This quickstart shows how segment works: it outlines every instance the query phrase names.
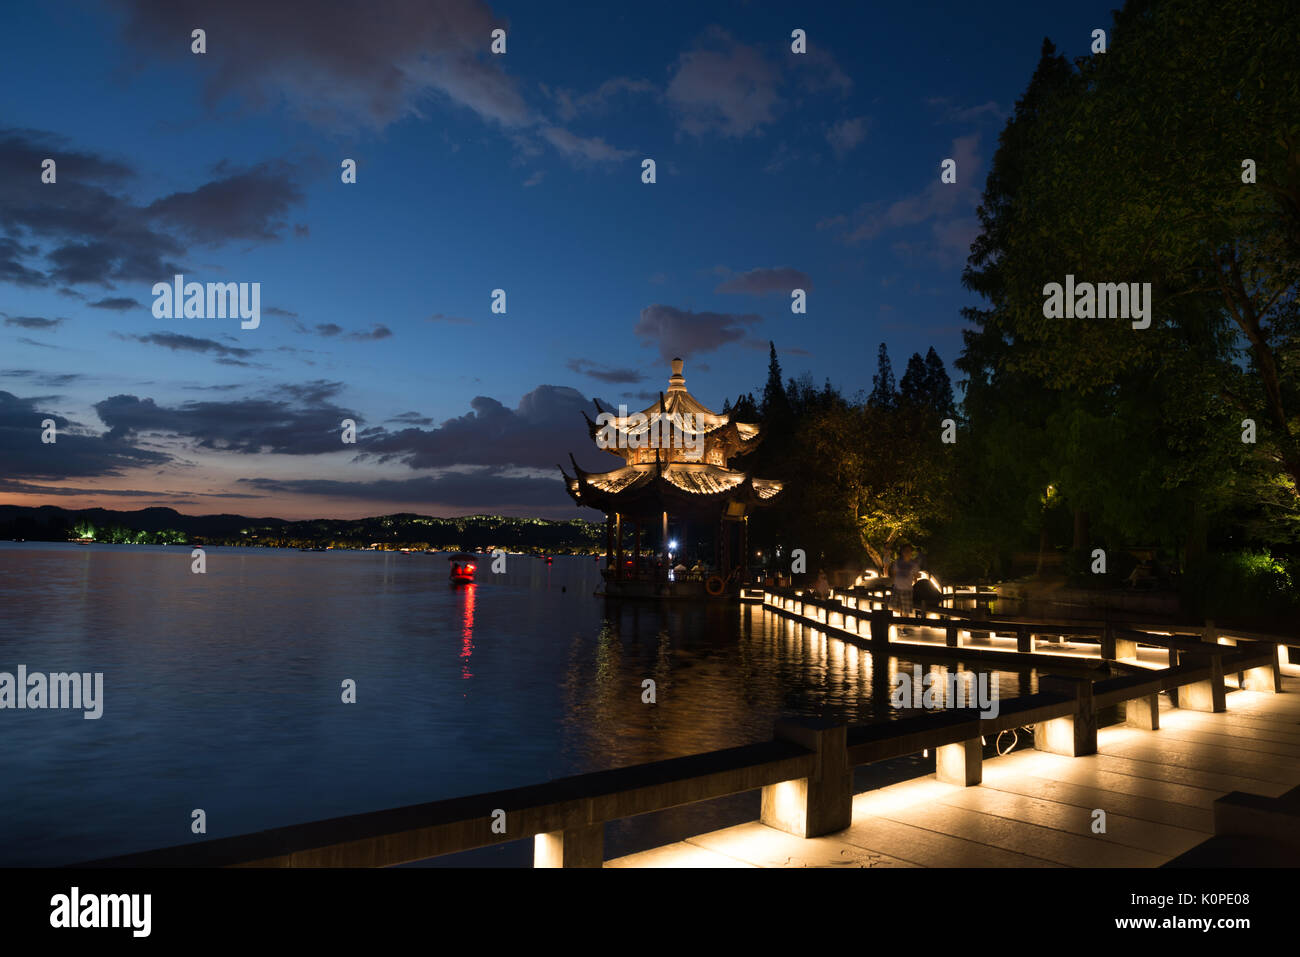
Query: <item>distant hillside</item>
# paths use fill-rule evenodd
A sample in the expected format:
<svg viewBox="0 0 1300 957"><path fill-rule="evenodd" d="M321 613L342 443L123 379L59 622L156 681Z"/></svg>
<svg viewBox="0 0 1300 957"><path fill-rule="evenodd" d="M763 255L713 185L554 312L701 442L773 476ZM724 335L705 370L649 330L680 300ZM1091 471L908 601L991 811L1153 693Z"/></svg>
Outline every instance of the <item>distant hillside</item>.
<svg viewBox="0 0 1300 957"><path fill-rule="evenodd" d="M203 542L207 544L276 547L367 547L480 550L497 547L512 551L595 553L603 544L603 525L582 520L556 521L498 516L470 516L446 519L406 513L352 520L323 519L300 521L225 515L188 516L169 508L151 508L129 512L100 509L67 510L53 506L29 507L0 504L0 540L61 541L84 538L98 542L143 544Z"/></svg>

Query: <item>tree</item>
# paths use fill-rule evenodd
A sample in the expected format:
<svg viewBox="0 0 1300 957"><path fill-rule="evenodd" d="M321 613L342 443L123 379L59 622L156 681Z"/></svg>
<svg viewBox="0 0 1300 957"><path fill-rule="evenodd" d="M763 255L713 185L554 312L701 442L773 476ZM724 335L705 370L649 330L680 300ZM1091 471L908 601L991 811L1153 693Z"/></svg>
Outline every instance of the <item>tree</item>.
<svg viewBox="0 0 1300 957"><path fill-rule="evenodd" d="M878 368L872 379L873 387L867 403L876 409L889 410L896 406L898 399L898 393L886 344L882 342L878 350Z"/></svg>
<svg viewBox="0 0 1300 957"><path fill-rule="evenodd" d="M928 404L929 394L929 385L927 369L924 361L919 353L913 353L909 360L899 388L900 399L905 403L920 406Z"/></svg>
<svg viewBox="0 0 1300 957"><path fill-rule="evenodd" d="M786 390L782 383L782 373L773 341L769 341L769 369L767 381L764 387L760 411L763 421L784 425L788 420L790 412L789 401Z"/></svg>
<svg viewBox="0 0 1300 957"><path fill-rule="evenodd" d="M925 357L926 381L926 392L931 409L944 416L951 415L955 410L955 403L951 382L944 364L933 347L929 347Z"/></svg>
<svg viewBox="0 0 1300 957"><path fill-rule="evenodd" d="M964 311L973 324L957 367L967 374L964 411L976 437L971 451L984 457L970 474L995 475L1016 485L1024 522L1045 521L1044 488L1104 541L1169 540L1185 535L1189 550L1207 513L1225 515L1242 505L1244 486L1275 502L1279 473L1293 490L1295 474L1286 445L1296 428L1285 375L1270 386L1269 364L1282 369L1296 350L1286 311L1295 302L1297 258L1281 256L1295 230L1286 197L1298 197L1300 72L1276 39L1251 46L1270 16L1295 24L1275 0L1239 18L1205 0L1131 2L1117 17L1109 53L1083 60L1076 71L1045 41L1038 69L1001 136L979 212L982 228L963 278L991 307ZM1133 316L1078 320L1048 318L1044 313L1045 283L1063 282L1068 274L1080 282L1151 283L1150 327L1133 329ZM1274 181L1256 192L1240 182L1242 150L1267 159ZM1270 423L1269 435L1253 447L1239 440L1244 416ZM1273 308L1271 324L1249 321L1267 308ZM980 497L1005 499L991 482ZM1011 434L1013 444L989 440L995 431Z"/></svg>

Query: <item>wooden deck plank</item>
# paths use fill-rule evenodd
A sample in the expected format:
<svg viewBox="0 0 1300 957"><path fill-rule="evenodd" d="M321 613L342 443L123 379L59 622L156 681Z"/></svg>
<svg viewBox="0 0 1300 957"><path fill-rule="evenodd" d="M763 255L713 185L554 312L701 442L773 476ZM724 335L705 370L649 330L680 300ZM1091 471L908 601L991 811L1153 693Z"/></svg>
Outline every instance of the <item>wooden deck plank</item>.
<svg viewBox="0 0 1300 957"><path fill-rule="evenodd" d="M1300 765L1293 761L1281 761L1262 754L1219 745L1188 743L1165 737L1159 743L1141 740L1110 740L1098 750L1102 756L1124 758L1157 764L1168 768L1255 779L1293 786L1300 783Z"/></svg>
<svg viewBox="0 0 1300 957"><path fill-rule="evenodd" d="M1198 807L1096 787L1024 774L1002 776L991 780L986 776L984 787L1032 797L1038 797L1078 807L1111 809L1127 817L1143 821L1165 823L1206 835L1213 833L1213 814L1211 809Z"/></svg>
<svg viewBox="0 0 1300 957"><path fill-rule="evenodd" d="M836 835L849 843L875 850L887 848L889 853L924 867L1056 867L1060 865L1040 857L1012 852L926 829L875 816L857 816L856 809L852 827Z"/></svg>
<svg viewBox="0 0 1300 957"><path fill-rule="evenodd" d="M603 866L609 868L655 867L690 868L751 868L755 865L685 842L679 842L606 861Z"/></svg>
<svg viewBox="0 0 1300 957"><path fill-rule="evenodd" d="M1266 739L1253 735L1231 734L1199 729L1187 726L1162 727L1159 733L1164 737L1191 744L1205 744L1268 755L1278 758L1283 761L1300 759L1300 742L1289 743Z"/></svg>
<svg viewBox="0 0 1300 957"><path fill-rule="evenodd" d="M1157 854L1019 820L1014 820L943 804L934 804L893 810L889 816L891 820L1016 853L1032 855L1071 867L1157 867L1173 856Z"/></svg>
<svg viewBox="0 0 1300 957"><path fill-rule="evenodd" d="M1290 788L1287 784L1243 775L1204 771L1112 754L1098 754L1081 760L1095 761L1098 769L1132 777L1185 785L1211 793L1217 797L1234 790L1240 790L1276 797Z"/></svg>
<svg viewBox="0 0 1300 957"><path fill-rule="evenodd" d="M942 803L981 813L1028 823L1093 840L1108 841L1122 846L1150 852L1162 857L1161 863L1190 849L1205 840L1205 833L1151 820L1126 816L1119 811L1117 803L1105 798L1091 808L1055 801L1043 795L1030 796L979 786L959 789L940 799ZM1104 833L1095 833L1093 828L1100 823L1093 818L1097 809L1105 812Z"/></svg>
<svg viewBox="0 0 1300 957"><path fill-rule="evenodd" d="M1293 726L1276 722L1266 723L1230 715L1213 715L1174 709L1168 712L1161 712L1161 728L1174 727L1213 731L1236 738L1251 737L1287 743L1300 742L1300 723Z"/></svg>
<svg viewBox="0 0 1300 957"><path fill-rule="evenodd" d="M687 839L689 843L711 852L746 862L754 866L768 868L813 867L847 867L858 868L897 867L912 868L918 865L894 856L845 841L841 835L804 839L756 822L751 822Z"/></svg>

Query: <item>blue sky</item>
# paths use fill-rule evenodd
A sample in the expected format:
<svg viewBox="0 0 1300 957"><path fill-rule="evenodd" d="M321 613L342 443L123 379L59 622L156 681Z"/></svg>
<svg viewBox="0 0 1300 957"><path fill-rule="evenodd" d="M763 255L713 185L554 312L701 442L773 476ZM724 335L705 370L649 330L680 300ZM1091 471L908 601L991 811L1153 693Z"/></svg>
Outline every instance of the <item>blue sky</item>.
<svg viewBox="0 0 1300 957"><path fill-rule="evenodd" d="M962 266L975 229L974 212L999 132L1049 36L1068 57L1086 54L1094 27L1110 27L1109 3L850 4L660 3L612 11L608 4L393 3L285 5L127 0L10 7L0 45L0 345L0 501L307 517L406 511L576 516L553 467L572 450L586 467L610 466L588 443L577 410L599 399L641 408L665 384L672 354L685 357L687 385L707 405L762 386L772 339L788 376L808 372L851 393L869 387L878 342L887 341L897 369L932 344L949 364L961 348ZM188 280L261 283L261 326L245 330L233 319L156 319L150 289L177 265ZM342 416L359 422L359 443L344 447L337 437ZM790 314L792 284L808 287L808 314ZM60 423L58 443L38 443L42 418ZM939 183L939 163L957 158L957 185ZM57 183L40 183L42 157L58 161ZM505 56L488 52L495 27L507 30ZM507 314L490 313L492 289L506 290ZM343 158L357 160L357 183L339 181ZM194 27L206 29L207 53L189 52ZM792 29L806 30L808 53L791 53ZM641 183L644 158L655 159L657 183Z"/></svg>

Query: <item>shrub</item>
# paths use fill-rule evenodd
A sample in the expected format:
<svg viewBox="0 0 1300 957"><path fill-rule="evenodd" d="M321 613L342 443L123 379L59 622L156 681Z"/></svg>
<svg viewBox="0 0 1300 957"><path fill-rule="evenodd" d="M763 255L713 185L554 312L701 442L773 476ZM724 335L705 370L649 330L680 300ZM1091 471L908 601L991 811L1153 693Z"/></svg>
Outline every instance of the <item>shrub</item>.
<svg viewBox="0 0 1300 957"><path fill-rule="evenodd" d="M1240 619L1251 621L1275 621L1294 617L1300 610L1300 590L1297 586L1297 569L1265 550L1233 552L1207 556L1191 565L1184 576L1181 599L1184 610L1197 618Z"/></svg>

